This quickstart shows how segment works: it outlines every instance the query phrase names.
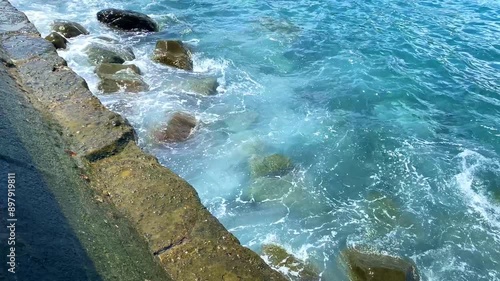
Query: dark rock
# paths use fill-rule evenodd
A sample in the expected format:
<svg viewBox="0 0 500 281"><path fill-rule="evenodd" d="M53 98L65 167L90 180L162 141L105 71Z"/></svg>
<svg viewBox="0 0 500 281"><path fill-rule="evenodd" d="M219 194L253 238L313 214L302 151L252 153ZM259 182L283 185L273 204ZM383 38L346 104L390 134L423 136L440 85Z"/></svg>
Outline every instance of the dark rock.
<svg viewBox="0 0 500 281"><path fill-rule="evenodd" d="M104 93L113 93L122 90L126 92L136 93L139 92L146 91L150 88L143 80L140 76L140 71L138 67L134 65L129 65L115 64L106 63L99 65L96 69L96 74L102 79L98 85L98 89Z"/></svg>
<svg viewBox="0 0 500 281"><path fill-rule="evenodd" d="M254 178L269 176L281 176L285 175L293 169L293 164L291 160L285 156L278 154L274 154L261 158L255 158L251 160L250 165L251 169L251 173Z"/></svg>
<svg viewBox="0 0 500 281"><path fill-rule="evenodd" d="M45 39L53 44L56 49L65 49L66 47L67 39L63 37L63 36L56 32L53 32L46 36Z"/></svg>
<svg viewBox="0 0 500 281"><path fill-rule="evenodd" d="M83 26L75 22L60 20L56 20L51 26L53 31L57 32L63 35L64 37L69 38L75 37L81 35L88 35L89 33Z"/></svg>
<svg viewBox="0 0 500 281"><path fill-rule="evenodd" d="M191 53L184 45L181 41L173 40L161 40L156 43L156 45L153 56L153 60L166 65L186 70L193 70L193 64L191 58Z"/></svg>
<svg viewBox="0 0 500 281"><path fill-rule="evenodd" d="M411 262L400 258L374 253L363 253L353 249L347 249L342 252L342 256L347 264L349 269L349 274L352 281L420 281L419 276L415 265Z"/></svg>
<svg viewBox="0 0 500 281"><path fill-rule="evenodd" d="M37 57L48 57L52 58L55 57L61 60L55 53L55 47L49 42L39 37L33 37L29 36L22 34L24 35L15 35L8 38L4 40L0 43L0 47L10 59L14 64L27 61Z"/></svg>
<svg viewBox="0 0 500 281"><path fill-rule="evenodd" d="M97 43L93 43L87 47L84 50L88 57L91 62L96 65L103 63L117 63L119 64L135 59L135 55L133 53L131 49L125 49L115 46L101 44Z"/></svg>
<svg viewBox="0 0 500 281"><path fill-rule="evenodd" d="M298 259L294 256L290 254L284 249L282 247L275 245L269 244L267 245L263 245L262 250L263 254L267 256L268 259L273 266L277 268L283 268L283 267L288 269L287 276L290 280L305 281L318 281L320 278L318 270L310 264L305 262Z"/></svg>
<svg viewBox="0 0 500 281"><path fill-rule="evenodd" d="M154 136L157 141L164 142L176 142L183 141L187 140L190 136L193 130L196 126L197 122L195 117L186 113L180 112L175 112L165 128L155 132Z"/></svg>
<svg viewBox="0 0 500 281"><path fill-rule="evenodd" d="M113 28L114 28L126 31L152 31L150 32L158 31L158 26L156 22L148 16L144 14L128 10L110 9L106 9L98 12L97 15L97 19L101 22Z"/></svg>

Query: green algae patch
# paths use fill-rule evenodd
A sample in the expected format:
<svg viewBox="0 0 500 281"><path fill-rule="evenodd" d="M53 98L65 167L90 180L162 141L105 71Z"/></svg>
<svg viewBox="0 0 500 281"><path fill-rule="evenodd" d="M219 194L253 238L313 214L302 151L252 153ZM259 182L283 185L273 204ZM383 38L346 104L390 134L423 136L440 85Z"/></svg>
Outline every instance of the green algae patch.
<svg viewBox="0 0 500 281"><path fill-rule="evenodd" d="M280 246L271 244L266 244L268 245L263 245L262 250L263 253L274 267L279 268L286 268L288 273L287 276L290 280L299 281L316 281L320 278L318 270L312 265L298 259L294 256L290 254L284 249Z"/></svg>
<svg viewBox="0 0 500 281"><path fill-rule="evenodd" d="M211 215L201 203L195 190L185 181L169 170L160 165L154 157L144 154L132 141L118 154L90 163L91 173L90 180L103 197L113 203L135 226L147 240L151 253L158 257L161 263L174 280L232 280L285 280L282 276L268 267L260 257L250 250L240 245L238 240L223 227L216 218Z"/></svg>
<svg viewBox="0 0 500 281"><path fill-rule="evenodd" d="M274 154L264 157L258 157L251 159L250 163L251 173L252 177L256 178L260 177L271 176L281 176L285 175L293 169L293 162L287 157L280 154Z"/></svg>

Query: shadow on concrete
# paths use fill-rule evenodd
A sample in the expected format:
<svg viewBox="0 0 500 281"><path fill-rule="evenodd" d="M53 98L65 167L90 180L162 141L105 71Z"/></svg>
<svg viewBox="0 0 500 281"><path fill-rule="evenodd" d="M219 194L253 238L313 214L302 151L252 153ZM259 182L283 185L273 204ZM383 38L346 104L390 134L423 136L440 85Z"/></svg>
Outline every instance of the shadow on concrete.
<svg viewBox="0 0 500 281"><path fill-rule="evenodd" d="M36 138L40 137L36 129L32 127L29 114L22 111L29 111L17 92L13 94L12 80L4 70L0 68L0 210L1 214L0 225L0 280L41 281L51 281L102 280L93 264L62 211L46 179L59 176L52 173L52 169L34 161L30 152L40 147L27 147L24 139L19 136L18 131L21 126L24 134L29 133L36 142ZM15 219L15 253L16 261L15 274L8 272L7 256L10 252L7 240L9 234L7 218L7 173L15 173ZM50 162L50 158L42 157L48 166L58 165Z"/></svg>

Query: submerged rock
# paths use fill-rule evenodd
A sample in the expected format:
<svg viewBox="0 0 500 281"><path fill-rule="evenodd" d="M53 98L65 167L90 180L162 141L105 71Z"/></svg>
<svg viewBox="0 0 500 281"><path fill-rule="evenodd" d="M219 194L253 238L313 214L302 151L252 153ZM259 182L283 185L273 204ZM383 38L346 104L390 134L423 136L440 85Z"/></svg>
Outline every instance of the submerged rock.
<svg viewBox="0 0 500 281"><path fill-rule="evenodd" d="M284 249L282 247L275 245L270 244L266 245L263 245L262 250L263 254L267 257L271 264L278 269L283 267L287 269L287 277L292 280L303 281L316 281L320 279L318 271L314 266L298 259L294 256L290 254Z"/></svg>
<svg viewBox="0 0 500 281"><path fill-rule="evenodd" d="M148 16L142 13L137 12L128 10L112 9L105 9L97 12L97 17L98 21L105 24L110 27L126 31L149 31L151 32L158 31L158 26L156 22Z"/></svg>
<svg viewBox="0 0 500 281"><path fill-rule="evenodd" d="M287 157L280 154L274 154L262 158L258 157L254 158L250 161L251 175L255 178L269 176L281 176L285 175L293 169L293 164L291 160Z"/></svg>
<svg viewBox="0 0 500 281"><path fill-rule="evenodd" d="M117 63L119 64L135 59L135 55L133 53L131 49L125 49L114 46L106 45L97 43L93 43L84 49L85 52L88 56L90 62L96 65L103 63Z"/></svg>
<svg viewBox="0 0 500 281"><path fill-rule="evenodd" d="M51 33L45 37L45 39L53 44L56 49L65 49L66 47L67 41L68 43L67 39L60 34L56 32L53 32Z"/></svg>
<svg viewBox="0 0 500 281"><path fill-rule="evenodd" d="M213 95L217 94L217 88L219 84L216 77L192 77L180 83L179 87L183 90L206 96Z"/></svg>
<svg viewBox="0 0 500 281"><path fill-rule="evenodd" d="M163 142L178 142L187 140L196 126L197 122L195 117L189 114L182 112L175 112L165 128L158 130L154 133L154 137L156 141Z"/></svg>
<svg viewBox="0 0 500 281"><path fill-rule="evenodd" d="M186 70L193 70L193 64L191 59L191 55L190 51L186 48L182 42L177 40L161 40L156 43L156 46L153 55L153 60L160 63L170 66Z"/></svg>
<svg viewBox="0 0 500 281"><path fill-rule="evenodd" d="M247 110L243 112L230 113L224 121L225 125L226 125L228 130L233 132L237 132L244 131L248 129L256 122L257 122L259 115L257 112Z"/></svg>
<svg viewBox="0 0 500 281"><path fill-rule="evenodd" d="M420 281L416 266L412 262L396 257L372 253L363 253L353 249L347 249L342 252L342 256L348 267L351 281Z"/></svg>
<svg viewBox="0 0 500 281"><path fill-rule="evenodd" d="M143 80L140 76L140 71L138 67L134 65L127 65L117 64L106 63L99 65L96 69L96 74L102 79L98 85L98 89L104 93L112 93L117 92L123 89L124 91L129 92L135 93L149 90L149 87Z"/></svg>
<svg viewBox="0 0 500 281"><path fill-rule="evenodd" d="M89 33L83 26L78 23L69 21L62 20L58 20L53 22L51 26L52 30L59 33L63 35L64 37L69 38L75 37L81 35L88 35Z"/></svg>

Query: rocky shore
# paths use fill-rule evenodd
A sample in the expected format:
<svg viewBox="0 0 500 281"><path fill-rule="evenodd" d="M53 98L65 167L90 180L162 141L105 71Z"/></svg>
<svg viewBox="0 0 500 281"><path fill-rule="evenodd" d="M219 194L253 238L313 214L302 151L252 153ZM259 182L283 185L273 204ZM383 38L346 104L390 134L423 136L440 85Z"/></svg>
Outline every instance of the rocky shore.
<svg viewBox="0 0 500 281"><path fill-rule="evenodd" d="M143 152L136 143L134 130L125 119L105 108L89 90L85 81L68 68L66 62L58 56L54 46L40 35L24 14L12 7L6 0L1 0L0 5L0 50L2 66L2 80L9 80L9 88L4 92L14 94L21 104L19 116L12 113L13 107L2 106L2 115L19 117L29 111L31 115L26 115L27 122L13 123L16 130L27 131L26 136L32 135L29 154L34 158L44 150L55 155L50 164L58 173L47 172L53 181L47 181L47 187L61 206L68 206L61 211L70 221L68 231L72 229L86 254L96 269L90 280L192 280L286 280L283 276L270 268L257 254L246 248L213 217L200 202L196 192L188 183L158 163L155 158ZM90 216L86 227L101 226L90 223L99 217L113 227L108 227L107 238L100 241L84 242L86 230L80 223ZM77 202L59 202L68 199L60 194L70 192L86 194L82 203L90 213L74 213L74 209L79 206ZM78 271L65 271L64 280L87 280L88 276L77 276ZM36 280L61 280L55 272L41 270L42 276ZM124 252L119 249L106 247L108 243L117 243L132 250ZM13 155L9 158L1 156L7 170L17 156ZM57 182L67 178L67 190L56 189ZM39 163L33 164L36 170L45 171L42 157ZM131 234L128 238L115 232L127 228ZM105 267L103 263L110 259L121 265ZM54 143L36 141L37 138L54 139ZM139 253L144 250L150 253L141 259ZM36 118L39 128L32 125L32 118ZM166 272L155 269L158 263ZM114 220L120 220L122 224L114 224ZM146 249L140 249L143 243L147 245ZM39 136L39 129L46 136ZM108 256L118 256L114 260ZM60 267L65 268L61 260Z"/></svg>

